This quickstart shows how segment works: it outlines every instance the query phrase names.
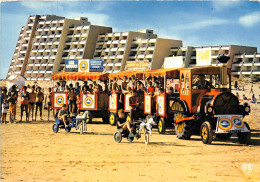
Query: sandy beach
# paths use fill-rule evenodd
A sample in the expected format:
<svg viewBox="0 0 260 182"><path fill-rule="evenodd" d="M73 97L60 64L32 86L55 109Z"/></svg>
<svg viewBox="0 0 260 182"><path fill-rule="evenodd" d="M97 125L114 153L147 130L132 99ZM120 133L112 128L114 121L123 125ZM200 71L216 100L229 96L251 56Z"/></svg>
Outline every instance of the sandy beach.
<svg viewBox="0 0 260 182"><path fill-rule="evenodd" d="M74 127L70 133L68 133L61 129L58 133L53 133L52 128L53 122L47 122L47 114L44 109L44 121L39 121L27 123L8 124L0 126L1 134L1 181L28 181L32 182L45 181L118 181L122 182L129 181L217 181L247 181L258 182L260 179L260 159L259 155L260 151L260 127L259 123L260 115L260 104L251 104L252 113L244 118L252 128L251 144L247 146L239 144L235 135L230 140L226 141L214 140L211 145L204 145L201 141L199 136L192 136L190 140L179 140L172 129L168 129L165 135L159 135L156 129L153 130L149 145L144 145L144 136L130 144L124 137L121 144L115 142L113 136L117 128L104 123L99 119L95 119L93 124L88 124L88 131L81 135ZM246 95L251 84L247 84L244 92ZM259 85L254 85L256 89L255 92L259 92ZM21 111L18 108L17 119ZM239 94L243 94L242 90Z"/></svg>

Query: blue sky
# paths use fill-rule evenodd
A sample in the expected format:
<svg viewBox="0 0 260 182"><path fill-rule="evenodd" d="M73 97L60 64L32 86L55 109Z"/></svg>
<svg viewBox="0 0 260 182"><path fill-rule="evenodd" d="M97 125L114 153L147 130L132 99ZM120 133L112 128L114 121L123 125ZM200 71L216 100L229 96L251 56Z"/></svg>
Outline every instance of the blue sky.
<svg viewBox="0 0 260 182"><path fill-rule="evenodd" d="M116 1L111 2L107 1L103 2L83 1L50 1L52 2L42 1L38 2L34 1L26 2L1 2L1 33L0 78L5 78L8 70L15 47L21 27L25 24L29 15L42 14L53 14L63 16L70 18L82 16L88 17L91 24L109 26L113 27L113 32L122 31L134 31L142 29L152 29L162 38L167 38L183 40L183 46L190 46L228 45L233 44L239 45L254 46L258 47L258 53L260 48L260 3L256 1L186 1L128 1L124 2Z"/></svg>

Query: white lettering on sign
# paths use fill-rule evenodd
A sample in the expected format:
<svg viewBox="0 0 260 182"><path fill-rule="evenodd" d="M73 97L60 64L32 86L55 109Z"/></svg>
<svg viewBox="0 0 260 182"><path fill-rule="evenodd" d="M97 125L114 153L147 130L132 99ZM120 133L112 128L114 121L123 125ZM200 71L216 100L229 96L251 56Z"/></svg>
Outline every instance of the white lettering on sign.
<svg viewBox="0 0 260 182"><path fill-rule="evenodd" d="M181 93L183 95L189 95L189 91L187 90L188 91L182 90Z"/></svg>

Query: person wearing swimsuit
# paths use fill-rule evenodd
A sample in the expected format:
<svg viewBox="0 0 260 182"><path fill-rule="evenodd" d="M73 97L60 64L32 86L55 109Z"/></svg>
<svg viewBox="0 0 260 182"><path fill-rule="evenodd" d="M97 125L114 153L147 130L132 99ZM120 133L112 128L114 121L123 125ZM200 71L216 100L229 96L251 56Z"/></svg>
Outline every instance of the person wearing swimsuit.
<svg viewBox="0 0 260 182"><path fill-rule="evenodd" d="M22 122L23 113L25 110L26 116L26 121L27 123L29 119L28 112L29 97L29 93L27 91L27 87L25 86L24 85L23 90L21 94L21 115L20 122Z"/></svg>
<svg viewBox="0 0 260 182"><path fill-rule="evenodd" d="M35 116L35 120L36 120L38 108L39 108L40 114L40 118L42 121L42 108L44 97L43 91L42 93L41 91L41 87L37 87L36 92L36 100L35 104L36 104Z"/></svg>
<svg viewBox="0 0 260 182"><path fill-rule="evenodd" d="M33 121L34 106L35 105L36 93L34 92L35 88L36 87L32 87L31 92L29 94L29 110L28 114L30 118L30 114L31 116L31 120Z"/></svg>

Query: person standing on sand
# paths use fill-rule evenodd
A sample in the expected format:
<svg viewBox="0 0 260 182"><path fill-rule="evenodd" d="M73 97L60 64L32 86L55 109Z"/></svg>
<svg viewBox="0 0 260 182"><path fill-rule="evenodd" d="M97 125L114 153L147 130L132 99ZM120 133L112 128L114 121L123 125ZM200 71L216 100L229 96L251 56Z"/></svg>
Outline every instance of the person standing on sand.
<svg viewBox="0 0 260 182"><path fill-rule="evenodd" d="M238 93L239 92L236 92L236 96L238 99L239 101L239 97L240 97Z"/></svg>
<svg viewBox="0 0 260 182"><path fill-rule="evenodd" d="M249 95L250 94L252 93L253 95L253 86L252 84L250 91Z"/></svg>
<svg viewBox="0 0 260 182"><path fill-rule="evenodd" d="M48 107L47 105L48 116L48 120L49 122L50 113L52 102L52 90L50 87L48 90L48 93L45 98L45 104L46 106L46 101L48 101L47 103ZM54 116L54 109L53 111L53 118Z"/></svg>
<svg viewBox="0 0 260 182"><path fill-rule="evenodd" d="M21 115L20 122L22 122L23 113L25 110L26 116L26 121L27 123L29 119L28 112L29 97L29 93L27 91L27 87L25 86L23 86L23 90L21 94Z"/></svg>
<svg viewBox="0 0 260 182"><path fill-rule="evenodd" d="M36 93L34 92L35 88L36 87L32 86L31 91L29 94L29 113L28 111L29 118L31 113L31 120L34 121L33 118L34 112L34 108L36 97Z"/></svg>
<svg viewBox="0 0 260 182"><path fill-rule="evenodd" d="M15 89L17 89L15 85L13 85L11 89L11 93L10 91L11 97L13 97L15 101L14 107L13 105L13 112L14 120L16 120L16 110L17 106L16 102L17 104L18 95L18 91Z"/></svg>
<svg viewBox="0 0 260 182"><path fill-rule="evenodd" d="M38 108L39 108L40 114L40 120L42 120L42 108L44 97L43 91L42 93L41 91L41 87L37 87L36 92L36 104L35 102L36 106L35 115L35 120L36 120Z"/></svg>
<svg viewBox="0 0 260 182"><path fill-rule="evenodd" d="M4 99L2 103L1 101L2 106L1 104L2 112L1 110L2 114L1 119L1 125L2 123L6 124L6 119L8 108L9 107L6 99ZM10 124L10 119L9 122Z"/></svg>

